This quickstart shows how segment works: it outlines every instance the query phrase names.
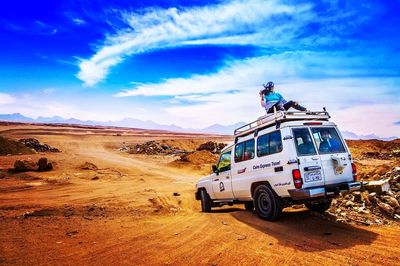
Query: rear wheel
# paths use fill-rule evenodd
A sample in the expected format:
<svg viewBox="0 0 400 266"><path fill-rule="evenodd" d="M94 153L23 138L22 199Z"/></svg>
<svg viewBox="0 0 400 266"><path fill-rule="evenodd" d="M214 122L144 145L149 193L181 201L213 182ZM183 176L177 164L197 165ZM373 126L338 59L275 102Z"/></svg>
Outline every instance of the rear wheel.
<svg viewBox="0 0 400 266"><path fill-rule="evenodd" d="M247 201L249 202L245 202L244 205L245 209L248 211L253 211L254 209L254 203L251 201Z"/></svg>
<svg viewBox="0 0 400 266"><path fill-rule="evenodd" d="M319 202L311 203L307 203L305 204L306 206L309 210L317 212L322 213L329 209L331 205L332 200L330 199Z"/></svg>
<svg viewBox="0 0 400 266"><path fill-rule="evenodd" d="M265 185L261 185L256 188L254 194L254 198L255 208L257 213L259 217L263 219L272 221L278 219L282 212L283 207L279 198L273 191L271 188Z"/></svg>
<svg viewBox="0 0 400 266"><path fill-rule="evenodd" d="M200 194L201 200L201 204L202 212L211 212L211 207L212 203L210 198L208 194L205 189L201 189Z"/></svg>

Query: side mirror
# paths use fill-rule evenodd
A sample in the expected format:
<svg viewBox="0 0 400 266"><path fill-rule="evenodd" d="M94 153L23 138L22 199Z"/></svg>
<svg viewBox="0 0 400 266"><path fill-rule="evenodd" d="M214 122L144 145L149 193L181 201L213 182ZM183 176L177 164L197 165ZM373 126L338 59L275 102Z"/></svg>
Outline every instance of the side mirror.
<svg viewBox="0 0 400 266"><path fill-rule="evenodd" d="M218 170L216 165L212 165L212 171L215 173L217 173Z"/></svg>

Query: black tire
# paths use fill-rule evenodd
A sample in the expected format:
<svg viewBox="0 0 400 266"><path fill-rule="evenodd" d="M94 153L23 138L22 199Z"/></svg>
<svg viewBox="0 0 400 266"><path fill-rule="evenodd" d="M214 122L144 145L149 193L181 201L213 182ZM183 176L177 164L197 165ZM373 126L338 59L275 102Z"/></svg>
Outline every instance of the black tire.
<svg viewBox="0 0 400 266"><path fill-rule="evenodd" d="M205 189L201 189L200 192L201 202L201 206L202 212L207 212L205 213L211 212L211 207L212 203L210 198L208 194Z"/></svg>
<svg viewBox="0 0 400 266"><path fill-rule="evenodd" d="M271 188L265 185L260 185L255 189L254 196L254 203L256 211L259 217L266 220L273 221L279 218L282 213L282 208L283 210L282 204L280 199L274 192Z"/></svg>
<svg viewBox="0 0 400 266"><path fill-rule="evenodd" d="M332 200L330 199L319 202L311 203L307 203L305 204L306 206L309 210L321 213L323 213L330 208Z"/></svg>
<svg viewBox="0 0 400 266"><path fill-rule="evenodd" d="M246 202L244 204L245 210L249 211L253 211L254 209L254 203L251 201Z"/></svg>

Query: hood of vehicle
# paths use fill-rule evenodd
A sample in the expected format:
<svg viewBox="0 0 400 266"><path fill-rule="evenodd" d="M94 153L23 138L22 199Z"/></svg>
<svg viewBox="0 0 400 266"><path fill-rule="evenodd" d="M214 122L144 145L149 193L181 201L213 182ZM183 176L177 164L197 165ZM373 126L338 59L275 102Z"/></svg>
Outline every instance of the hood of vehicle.
<svg viewBox="0 0 400 266"><path fill-rule="evenodd" d="M205 176L203 177L198 180L198 183L209 180L214 174L209 174L211 175Z"/></svg>

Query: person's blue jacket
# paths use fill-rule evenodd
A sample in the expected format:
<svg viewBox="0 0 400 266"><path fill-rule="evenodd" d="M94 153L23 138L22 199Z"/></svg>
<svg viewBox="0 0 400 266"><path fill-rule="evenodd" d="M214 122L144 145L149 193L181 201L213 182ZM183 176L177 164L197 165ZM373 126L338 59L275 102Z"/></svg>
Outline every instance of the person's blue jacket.
<svg viewBox="0 0 400 266"><path fill-rule="evenodd" d="M268 111L271 107L280 102L283 104L287 103L287 102L283 97L281 94L274 92L270 92L266 94L264 94L265 109Z"/></svg>

